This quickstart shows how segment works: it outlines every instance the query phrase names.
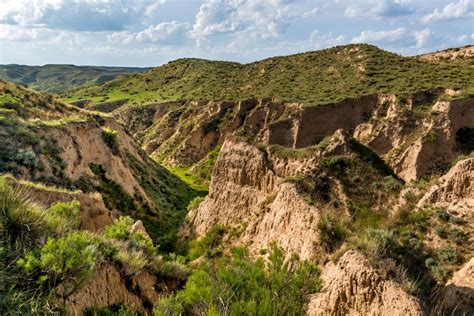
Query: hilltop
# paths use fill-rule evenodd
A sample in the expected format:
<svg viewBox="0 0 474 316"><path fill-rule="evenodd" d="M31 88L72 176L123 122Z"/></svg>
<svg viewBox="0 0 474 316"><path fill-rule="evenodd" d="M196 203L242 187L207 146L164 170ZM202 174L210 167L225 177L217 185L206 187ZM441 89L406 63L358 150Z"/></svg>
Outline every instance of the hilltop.
<svg viewBox="0 0 474 316"><path fill-rule="evenodd" d="M440 87L472 91L474 71L473 67L463 64L434 64L415 57L405 57L382 50L374 46L358 44L342 46L294 55L271 58L248 64L197 59L180 59L146 72L127 76L99 85L82 88L61 95L68 103L87 99L89 105L96 105L103 109L111 110L125 104L134 106L178 100L238 100L270 97L278 101L297 102L312 104L324 104L374 93L408 93Z"/></svg>
<svg viewBox="0 0 474 316"><path fill-rule="evenodd" d="M100 84L117 78L122 75L139 72L146 71L148 68L124 67L83 66L70 65L52 64L40 66L32 66L12 64L0 65L0 79L5 80L19 84L27 85L39 91L53 92L62 92L71 89L83 86Z"/></svg>

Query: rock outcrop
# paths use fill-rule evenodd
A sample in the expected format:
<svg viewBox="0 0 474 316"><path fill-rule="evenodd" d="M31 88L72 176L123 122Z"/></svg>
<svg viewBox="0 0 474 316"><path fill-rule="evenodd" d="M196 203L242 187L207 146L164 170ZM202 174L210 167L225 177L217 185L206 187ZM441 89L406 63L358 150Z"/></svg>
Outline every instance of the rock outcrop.
<svg viewBox="0 0 474 316"><path fill-rule="evenodd" d="M125 267L108 264L103 264L95 269L94 275L89 283L68 299L66 306L69 312L76 315L83 314L87 308L91 307L98 308L108 308L114 305L124 305L131 310L147 314L151 314L151 310L154 302L158 299L159 294L155 287L157 281L156 277L146 272L135 275L129 273Z"/></svg>
<svg viewBox="0 0 474 316"><path fill-rule="evenodd" d="M322 291L311 298L308 309L308 315L411 315L425 315L421 303L414 297L404 292L400 284L394 281L383 278L377 270L373 268L366 257L360 253L352 250L345 253L339 260L337 264L331 263L327 264L323 271L322 276L324 284Z"/></svg>
<svg viewBox="0 0 474 316"><path fill-rule="evenodd" d="M231 227L242 224L246 226L242 235L239 240L250 245L250 249L257 253L259 249L267 246L270 240L276 240L280 242L286 251L299 253L306 258L312 254L313 244L315 240L314 226L318 216L318 210L310 206L296 193L294 185L290 183L282 183L282 179L272 168L266 153L242 141L229 139L224 143L213 173L209 194L199 207L188 214L189 228L198 235L202 235L215 225L220 224Z"/></svg>
<svg viewBox="0 0 474 316"><path fill-rule="evenodd" d="M309 204L298 191L294 183L285 179L313 169L321 157L337 154L348 154L349 150L346 137L341 131L337 131L332 137L329 147L315 148L303 158L280 157L265 149L260 149L243 141L231 138L226 140L221 150L213 172L209 193L205 200L195 209L188 213L186 230L199 236L203 235L213 227L218 224L226 226L230 228L239 226L244 228L238 239L239 243L247 244L253 253L257 253L271 242L276 241L288 253L297 253L304 259L311 258L316 255L314 246L317 240L317 234L315 229L321 210Z"/></svg>
<svg viewBox="0 0 474 316"><path fill-rule="evenodd" d="M419 206L422 206L432 204L437 206L446 208L449 211L463 217L473 217L474 203L474 158L467 158L456 163L456 165L452 167L448 173L440 178L435 185L428 189L427 193L422 198L419 203Z"/></svg>
<svg viewBox="0 0 474 316"><path fill-rule="evenodd" d="M414 95L412 99L407 100L403 103L396 99L389 100L388 104L382 104L374 112L370 122L361 124L355 129L354 137L372 149L389 164L397 175L407 181L415 180L427 175L444 173L456 156L461 154L457 137L458 131L462 128L474 128L474 98L469 97L448 101L439 101L431 105L436 98L436 94L426 92Z"/></svg>
<svg viewBox="0 0 474 316"><path fill-rule="evenodd" d="M474 313L474 258L471 258L459 271L455 272L452 278L447 283L441 291L441 299L436 308L439 312L450 313L465 313L468 315L472 315L469 313Z"/></svg>

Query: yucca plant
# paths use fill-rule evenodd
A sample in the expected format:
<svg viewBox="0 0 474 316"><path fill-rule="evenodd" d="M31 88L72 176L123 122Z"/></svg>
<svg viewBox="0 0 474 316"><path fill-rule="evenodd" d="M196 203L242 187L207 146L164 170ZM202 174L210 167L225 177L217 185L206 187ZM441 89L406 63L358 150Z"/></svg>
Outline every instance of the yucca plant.
<svg viewBox="0 0 474 316"><path fill-rule="evenodd" d="M47 225L44 217L45 213L40 207L31 201L27 193L24 189L12 187L6 183L5 178L0 178L0 236L2 244L11 251L21 251L31 246L39 241L41 237L47 229Z"/></svg>

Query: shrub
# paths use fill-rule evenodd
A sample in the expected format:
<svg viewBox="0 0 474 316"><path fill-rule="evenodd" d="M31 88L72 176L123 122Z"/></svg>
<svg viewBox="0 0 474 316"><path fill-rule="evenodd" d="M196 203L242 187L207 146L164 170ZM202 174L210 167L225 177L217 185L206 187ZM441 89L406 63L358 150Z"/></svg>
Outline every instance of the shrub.
<svg viewBox="0 0 474 316"><path fill-rule="evenodd" d="M399 245L396 234L393 230L377 229L367 229L362 237L362 241L361 245L364 250L368 253L374 256L379 257L395 257L394 254L398 251Z"/></svg>
<svg viewBox="0 0 474 316"><path fill-rule="evenodd" d="M184 308L183 304L182 299L175 294L170 294L170 295L159 300L155 305L153 313L154 316L181 316L184 312Z"/></svg>
<svg viewBox="0 0 474 316"><path fill-rule="evenodd" d="M249 258L247 248L234 248L231 256L218 259L214 266L206 265L199 269L190 276L183 290L172 296L158 302L155 311L155 315L163 315L168 311L172 316L177 314L210 315L294 315L304 314L310 294L317 292L320 288L319 269L306 261L300 262L297 256L292 256L286 260L283 251L275 245L271 245L267 264L261 259L253 260Z"/></svg>
<svg viewBox="0 0 474 316"><path fill-rule="evenodd" d="M134 220L129 216L120 216L118 219L114 220L114 223L106 228L105 233L108 238L116 239L121 240L129 240L130 238L130 231L132 224L133 226Z"/></svg>
<svg viewBox="0 0 474 316"><path fill-rule="evenodd" d="M52 205L48 210L47 215L47 219L50 225L56 228L56 230L62 233L76 229L80 226L81 222L80 215L80 203L76 200L69 202L57 202Z"/></svg>
<svg viewBox="0 0 474 316"><path fill-rule="evenodd" d="M448 238L449 240L458 244L460 244L464 243L467 239L466 233L463 231L459 229L451 229L448 234Z"/></svg>
<svg viewBox="0 0 474 316"><path fill-rule="evenodd" d="M24 258L18 260L18 265L33 277L37 279L37 283L46 289L55 289L60 292L59 295L64 299L72 294L91 277L96 261L96 249L93 241L88 233L84 232L74 232L61 238L49 238L45 245L38 251L29 252Z"/></svg>
<svg viewBox="0 0 474 316"><path fill-rule="evenodd" d="M347 158L340 156L334 156L329 158L328 158L323 161L323 165L330 170L331 170L337 173L338 172L342 172L348 165L348 163Z"/></svg>
<svg viewBox="0 0 474 316"><path fill-rule="evenodd" d="M392 176L386 176L384 179L385 185L389 190L394 191L400 190L402 186L401 182L394 177Z"/></svg>
<svg viewBox="0 0 474 316"><path fill-rule="evenodd" d="M455 249L454 249L450 247L444 247L437 250L437 256L441 262L449 264L459 264L461 260L461 259Z"/></svg>
<svg viewBox="0 0 474 316"><path fill-rule="evenodd" d="M118 144L117 140L118 136L118 132L108 127L104 127L103 129L102 127L102 137L104 141L107 145L110 148L114 151L116 151L118 148Z"/></svg>
<svg viewBox="0 0 474 316"><path fill-rule="evenodd" d="M205 197L199 196L196 197L190 201L187 207L188 212L189 211L195 209L200 205L203 200L204 202Z"/></svg>
<svg viewBox="0 0 474 316"><path fill-rule="evenodd" d="M445 209L441 208L436 208L435 211L436 214L439 219L445 222L446 222L450 219L450 215Z"/></svg>
<svg viewBox="0 0 474 316"><path fill-rule="evenodd" d="M36 154L34 151L22 149L19 149L15 157L15 161L25 166L34 166L36 163Z"/></svg>
<svg viewBox="0 0 474 316"><path fill-rule="evenodd" d="M189 247L188 257L190 260L194 260L204 255L207 257L213 257L220 253L220 246L222 238L226 230L223 225L216 225L210 229L206 235L196 240L190 242Z"/></svg>
<svg viewBox="0 0 474 316"><path fill-rule="evenodd" d="M348 232L342 221L336 217L338 216L331 213L325 213L327 214L322 214L317 224L317 230L319 234L319 238L320 242L326 251L331 252L333 251L343 243L347 236Z"/></svg>
<svg viewBox="0 0 474 316"><path fill-rule="evenodd" d="M447 278L449 274L447 270L436 260L430 257L425 260L425 266L429 268L432 274L437 281L441 283L444 283Z"/></svg>

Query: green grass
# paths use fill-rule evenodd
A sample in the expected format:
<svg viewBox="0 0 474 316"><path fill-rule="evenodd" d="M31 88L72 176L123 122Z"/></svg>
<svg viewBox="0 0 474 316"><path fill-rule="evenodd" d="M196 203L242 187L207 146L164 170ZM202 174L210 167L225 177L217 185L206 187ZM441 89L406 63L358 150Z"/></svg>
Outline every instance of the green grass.
<svg viewBox="0 0 474 316"><path fill-rule="evenodd" d="M167 166L166 168L173 174L183 181L185 183L191 188L204 194L208 194L207 193L209 189L208 185L203 181L203 179L197 176L190 171L190 168L186 167L175 167Z"/></svg>
<svg viewBox="0 0 474 316"><path fill-rule="evenodd" d="M415 57L405 57L385 51L370 45L346 45L318 51L280 57L271 58L248 64L187 58L174 61L146 72L127 76L99 85L81 88L61 95L66 101L91 100L95 103L116 101L122 99L129 99L128 104L135 105L186 99L235 100L270 97L280 101L302 102L310 104L325 104L353 97L375 93L407 93L441 87L473 91L473 83L474 69L467 63L430 63Z"/></svg>
<svg viewBox="0 0 474 316"><path fill-rule="evenodd" d="M149 68L119 67L85 66L65 65L55 64L53 65L36 66L16 65L0 65L0 78L9 81L20 84L26 84L39 91L54 92L59 92L87 85L100 84L114 79L122 75L137 72L145 71Z"/></svg>

